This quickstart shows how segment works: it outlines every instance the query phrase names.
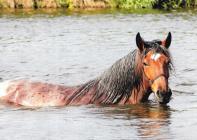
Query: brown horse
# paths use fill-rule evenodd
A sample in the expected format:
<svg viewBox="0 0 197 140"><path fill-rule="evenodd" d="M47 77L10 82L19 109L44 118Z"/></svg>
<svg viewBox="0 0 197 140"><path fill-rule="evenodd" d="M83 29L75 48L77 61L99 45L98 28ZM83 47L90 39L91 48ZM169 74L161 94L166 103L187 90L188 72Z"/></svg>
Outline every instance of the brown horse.
<svg viewBox="0 0 197 140"><path fill-rule="evenodd" d="M136 43L138 48L116 62L107 70L103 74L97 78L79 86L69 87L61 85L47 84L49 83L34 82L27 80L17 80L7 81L0 83L0 99L7 102L25 106L39 107L46 106L56 106L73 105L96 104L134 104L148 101L148 97L153 91L159 104L167 104L170 100L172 93L168 85L168 81L170 68L171 64L171 58L168 49L171 43L171 33L169 33L166 39L162 41L161 40L145 41L141 38L139 32L136 36Z"/></svg>

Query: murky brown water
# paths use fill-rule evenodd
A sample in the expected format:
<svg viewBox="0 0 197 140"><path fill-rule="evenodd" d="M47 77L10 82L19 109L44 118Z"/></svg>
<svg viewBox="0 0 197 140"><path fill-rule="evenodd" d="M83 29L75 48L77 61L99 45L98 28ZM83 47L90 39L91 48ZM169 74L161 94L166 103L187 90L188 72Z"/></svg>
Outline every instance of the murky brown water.
<svg viewBox="0 0 197 140"><path fill-rule="evenodd" d="M40 80L58 84L73 85L82 83L96 77L117 60L128 53L135 48L135 36L137 32L141 32L141 35L146 39L164 38L167 32L171 30L173 37L173 41L170 49L173 57L175 67L175 71L171 77L170 84L173 91L173 99L167 107L158 106L153 103L147 104L116 107L104 106L100 107L91 105L86 106L74 107L29 109L25 108L2 104L0 106L0 139L41 140L45 139L90 140L102 140L153 139L196 139L197 137L197 67L197 14L188 12L170 13L157 14L153 13L148 14L136 13L132 14L118 12L86 14L64 14L60 12L52 15L46 14L31 14L27 15L21 14L13 15L2 13L0 19L0 73L1 81L21 77Z"/></svg>

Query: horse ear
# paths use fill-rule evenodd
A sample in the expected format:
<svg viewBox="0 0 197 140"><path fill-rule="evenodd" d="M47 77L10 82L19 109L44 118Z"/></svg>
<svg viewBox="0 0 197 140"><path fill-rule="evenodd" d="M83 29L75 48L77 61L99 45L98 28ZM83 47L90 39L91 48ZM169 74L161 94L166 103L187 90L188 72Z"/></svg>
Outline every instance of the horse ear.
<svg viewBox="0 0 197 140"><path fill-rule="evenodd" d="M144 47L144 42L143 38L141 38L139 31L136 36L136 42L137 46L141 52L143 51Z"/></svg>
<svg viewBox="0 0 197 140"><path fill-rule="evenodd" d="M167 38L166 39L162 41L161 45L168 49L170 46L172 38L171 33L172 32L169 32Z"/></svg>

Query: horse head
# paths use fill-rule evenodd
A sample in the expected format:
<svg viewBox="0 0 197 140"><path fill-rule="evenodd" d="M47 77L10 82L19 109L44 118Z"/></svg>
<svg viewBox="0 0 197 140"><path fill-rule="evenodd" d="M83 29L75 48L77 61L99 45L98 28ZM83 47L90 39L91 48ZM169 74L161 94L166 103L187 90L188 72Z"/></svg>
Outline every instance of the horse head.
<svg viewBox="0 0 197 140"><path fill-rule="evenodd" d="M141 58L141 65L143 73L142 75L147 82L152 92L154 92L157 101L161 104L165 104L169 102L171 98L172 93L170 88L169 87L169 81L168 83L170 67L172 63L168 49L170 47L171 41L171 34L169 31L167 38L163 40L160 40L146 41L141 37L139 32L136 36L136 42Z"/></svg>

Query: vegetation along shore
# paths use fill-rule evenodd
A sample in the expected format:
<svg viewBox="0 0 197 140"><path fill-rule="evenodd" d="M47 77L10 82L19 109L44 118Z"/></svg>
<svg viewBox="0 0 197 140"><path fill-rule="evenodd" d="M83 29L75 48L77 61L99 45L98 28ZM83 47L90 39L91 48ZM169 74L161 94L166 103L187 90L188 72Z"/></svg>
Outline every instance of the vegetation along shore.
<svg viewBox="0 0 197 140"><path fill-rule="evenodd" d="M163 9L167 10L171 9L188 8L195 8L197 5L197 0L0 0L0 8L5 9L5 8L18 9L30 9L49 8L64 8L73 9L77 8L81 9L94 8L108 8L127 9L138 9L142 8L157 9Z"/></svg>

